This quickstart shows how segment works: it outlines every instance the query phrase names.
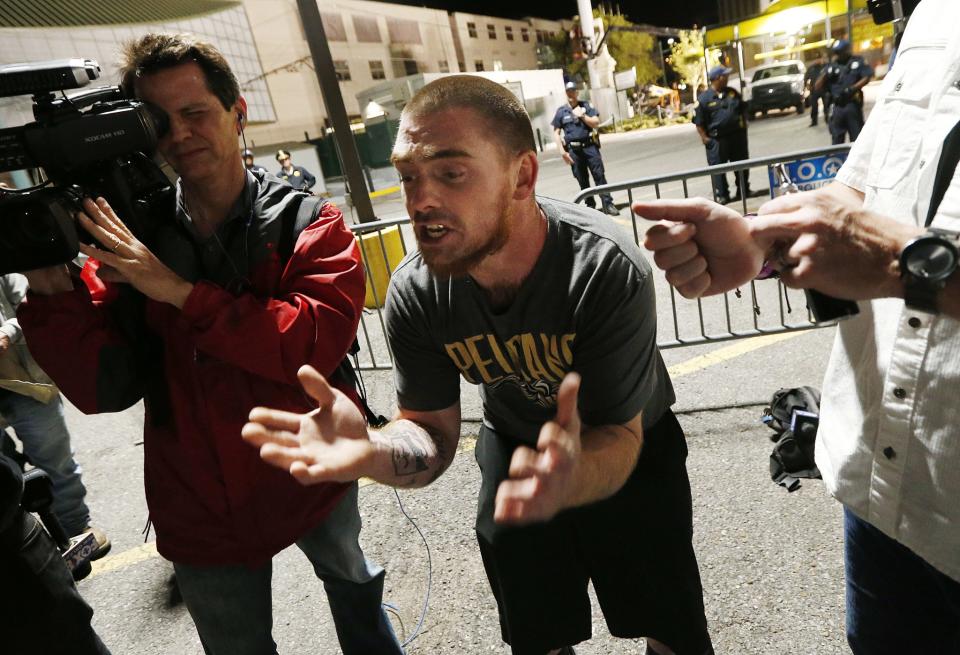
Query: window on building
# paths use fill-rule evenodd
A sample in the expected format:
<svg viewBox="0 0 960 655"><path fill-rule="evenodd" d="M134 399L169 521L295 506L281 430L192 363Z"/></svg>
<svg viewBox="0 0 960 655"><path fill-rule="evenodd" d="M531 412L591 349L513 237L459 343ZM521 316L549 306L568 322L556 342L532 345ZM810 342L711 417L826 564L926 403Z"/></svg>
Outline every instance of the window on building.
<svg viewBox="0 0 960 655"><path fill-rule="evenodd" d="M412 59L407 59L403 60L404 75L414 75L419 73L419 69L418 65L416 61Z"/></svg>
<svg viewBox="0 0 960 655"><path fill-rule="evenodd" d="M419 26L417 22L412 20L395 18L388 18L387 23L389 38L391 43L402 44L422 44Z"/></svg>
<svg viewBox="0 0 960 655"><path fill-rule="evenodd" d="M523 42L529 42L529 30L526 28L521 28L521 38Z"/></svg>
<svg viewBox="0 0 960 655"><path fill-rule="evenodd" d="M487 27L488 34L488 38L494 40L497 38L496 33L496 26L493 24L488 24Z"/></svg>
<svg viewBox="0 0 960 655"><path fill-rule="evenodd" d="M449 72L449 66L447 60L438 60L438 66L439 72L445 73Z"/></svg>
<svg viewBox="0 0 960 655"><path fill-rule="evenodd" d="M536 30L536 40L537 44L544 44L546 40L546 32L542 30Z"/></svg>
<svg viewBox="0 0 960 655"><path fill-rule="evenodd" d="M468 36L471 38L478 38L476 23L472 22L468 22L467 25Z"/></svg>
<svg viewBox="0 0 960 655"><path fill-rule="evenodd" d="M484 65L483 60L475 60L474 64L475 68L475 71L484 71Z"/></svg>
<svg viewBox="0 0 960 655"><path fill-rule="evenodd" d="M373 17L354 15L352 18L358 42L371 43L381 43L382 39L377 19Z"/></svg>
<svg viewBox="0 0 960 655"><path fill-rule="evenodd" d="M351 76L347 62L343 60L334 60L335 75L337 80L342 82L351 80Z"/></svg>
<svg viewBox="0 0 960 655"><path fill-rule="evenodd" d="M514 39L513 29L512 26L505 26L505 28L504 28L506 40L511 41L515 40Z"/></svg>
<svg viewBox="0 0 960 655"><path fill-rule="evenodd" d="M368 62L372 79L377 80L382 80L386 79L385 71L384 66L382 61L378 60L371 60Z"/></svg>
<svg viewBox="0 0 960 655"><path fill-rule="evenodd" d="M326 37L328 41L347 41L347 38L344 23L341 15L337 14L321 13L321 20Z"/></svg>

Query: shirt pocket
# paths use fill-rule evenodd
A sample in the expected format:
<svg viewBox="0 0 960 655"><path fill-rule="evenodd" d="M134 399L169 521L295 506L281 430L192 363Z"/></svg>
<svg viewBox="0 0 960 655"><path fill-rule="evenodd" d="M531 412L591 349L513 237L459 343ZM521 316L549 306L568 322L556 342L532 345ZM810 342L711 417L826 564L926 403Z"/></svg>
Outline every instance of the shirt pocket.
<svg viewBox="0 0 960 655"><path fill-rule="evenodd" d="M874 132L879 140L874 145L866 182L868 186L884 189L889 189L901 182L915 169L929 116L930 103L935 89L942 83L939 74L942 70L942 48L926 47L922 48L912 48L899 55L898 64L884 82L875 110L878 124Z"/></svg>

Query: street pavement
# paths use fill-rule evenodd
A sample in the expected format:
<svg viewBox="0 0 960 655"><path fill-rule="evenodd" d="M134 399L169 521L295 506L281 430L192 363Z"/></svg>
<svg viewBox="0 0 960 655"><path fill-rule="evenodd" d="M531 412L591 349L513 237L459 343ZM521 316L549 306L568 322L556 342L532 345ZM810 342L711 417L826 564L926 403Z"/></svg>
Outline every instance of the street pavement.
<svg viewBox="0 0 960 655"><path fill-rule="evenodd" d="M765 403L779 386L820 385L832 338L832 328L664 350L677 393L677 411L688 438L688 466L694 498L695 543L700 563L708 618L717 653L761 653L821 654L846 652L843 630L843 580L841 510L818 481L805 481L799 491L788 494L769 479L770 432L758 420ZM485 580L472 529L480 476L471 451L481 413L474 388L463 385L465 423L460 451L450 469L428 489L400 492L399 498L430 544L431 574L423 541L402 513L394 491L376 484L363 485L359 497L365 527L361 539L368 556L387 567L385 598L398 633L406 640L415 628L429 587L429 607L419 636L406 648L408 653L509 653L500 640L495 604ZM142 485L142 404L119 414L86 416L69 406L67 418L84 474L94 521L113 538L113 551L79 587L95 610L94 625L114 653L202 653L199 642L184 606L168 604L170 565L155 554L152 534L141 534L147 518ZM274 559L274 635L281 653L338 653L335 634L322 587L302 555L293 547ZM704 152L691 125L606 137L603 148L609 182L704 166ZM750 123L751 156L785 153L830 143L825 128L807 128L808 117L786 113ZM555 151L542 154L539 193L571 200L579 189ZM644 653L643 641L611 638L594 603L594 637L576 649L580 654ZM394 409L390 371L367 371L363 376L375 408L386 415ZM670 340L673 320L668 290L658 277L658 312L662 341ZM376 199L379 218L403 215L400 199L387 194ZM777 291L770 286L762 294L767 319ZM678 309L678 323L689 323L692 304ZM749 299L730 300L749 316ZM619 223L629 231L629 211L623 210ZM649 525L650 539L657 539L658 525ZM390 174L380 171L377 178L388 184ZM707 327L724 322L711 315Z"/></svg>

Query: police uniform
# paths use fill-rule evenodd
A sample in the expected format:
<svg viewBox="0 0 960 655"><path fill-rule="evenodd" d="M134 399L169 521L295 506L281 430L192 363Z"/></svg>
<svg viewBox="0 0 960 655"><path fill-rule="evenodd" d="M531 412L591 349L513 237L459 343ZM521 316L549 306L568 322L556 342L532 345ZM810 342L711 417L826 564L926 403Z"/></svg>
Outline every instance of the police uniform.
<svg viewBox="0 0 960 655"><path fill-rule="evenodd" d="M707 161L710 166L749 158L748 150L746 120L746 106L740 94L732 88L726 87L719 92L710 87L698 97L698 105L694 118L694 123L702 127L710 138L706 148ZM725 175L712 175L714 192L717 202L726 202L730 199L728 182ZM744 188L741 188L740 173L735 175L739 197L749 196L749 171L745 169L742 173Z"/></svg>
<svg viewBox="0 0 960 655"><path fill-rule="evenodd" d="M812 63L807 69L805 76L805 82L809 84L810 93L808 99L810 110L811 127L818 124L819 105L823 104L823 113L825 122L829 122L829 111L830 97L829 90L825 88L819 91L816 88L817 81L825 69L825 65L821 63Z"/></svg>
<svg viewBox="0 0 960 655"><path fill-rule="evenodd" d="M257 164L253 164L247 167L248 170L260 177L268 173L267 169Z"/></svg>
<svg viewBox="0 0 960 655"><path fill-rule="evenodd" d="M304 168L299 166L292 166L292 170L288 173L284 168L277 173L277 177L289 183L295 189L299 191L308 191L315 185L316 178Z"/></svg>
<svg viewBox="0 0 960 655"><path fill-rule="evenodd" d="M562 129L566 150L572 159L572 171L582 190L590 186L589 174L593 176L594 183L597 186L606 184L603 161L598 146L592 142L592 130L573 113L573 107L566 103L557 110L551 125L556 129ZM578 100L577 106L583 107L586 116L595 117L599 115L597 111L590 103ZM604 208L613 207L613 201L609 192L600 195ZM585 204L595 209L596 203L594 197L585 198Z"/></svg>
<svg viewBox="0 0 960 655"><path fill-rule="evenodd" d="M843 143L848 133L850 142L855 141L864 125L863 106L863 97L861 91L851 91L852 85L864 78L872 76L873 72L870 66L860 56L853 56L844 64L834 62L827 66L825 73L826 83L831 95L833 106L828 122L833 144Z"/></svg>

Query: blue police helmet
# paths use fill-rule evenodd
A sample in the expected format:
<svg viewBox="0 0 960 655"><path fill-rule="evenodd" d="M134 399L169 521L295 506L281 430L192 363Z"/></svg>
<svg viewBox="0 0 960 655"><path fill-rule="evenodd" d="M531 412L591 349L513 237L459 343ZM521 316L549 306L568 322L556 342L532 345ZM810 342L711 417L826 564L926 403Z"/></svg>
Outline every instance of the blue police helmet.
<svg viewBox="0 0 960 655"><path fill-rule="evenodd" d="M732 68L727 67L719 65L710 69L708 73L708 78L711 82L723 75L728 75L732 72Z"/></svg>
<svg viewBox="0 0 960 655"><path fill-rule="evenodd" d="M835 42L832 47L832 51L835 53L843 52L849 50L851 46L851 42L846 39L840 39Z"/></svg>

